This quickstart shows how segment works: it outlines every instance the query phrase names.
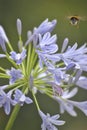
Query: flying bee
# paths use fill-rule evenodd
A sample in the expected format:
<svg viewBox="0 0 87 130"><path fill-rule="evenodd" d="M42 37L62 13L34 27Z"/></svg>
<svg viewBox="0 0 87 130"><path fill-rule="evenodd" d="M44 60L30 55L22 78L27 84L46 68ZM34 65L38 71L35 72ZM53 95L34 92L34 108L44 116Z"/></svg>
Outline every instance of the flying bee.
<svg viewBox="0 0 87 130"><path fill-rule="evenodd" d="M71 25L79 25L77 24L81 21L83 21L87 20L83 17L76 15L72 15L74 16L70 16L66 17L69 19Z"/></svg>

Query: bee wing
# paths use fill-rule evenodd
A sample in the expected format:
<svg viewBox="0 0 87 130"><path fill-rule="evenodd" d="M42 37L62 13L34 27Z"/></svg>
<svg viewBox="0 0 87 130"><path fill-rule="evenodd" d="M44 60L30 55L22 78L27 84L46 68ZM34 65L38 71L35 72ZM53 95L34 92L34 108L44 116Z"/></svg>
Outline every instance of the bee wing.
<svg viewBox="0 0 87 130"><path fill-rule="evenodd" d="M85 16L81 17L80 15L79 18L81 21L87 21L87 17Z"/></svg>

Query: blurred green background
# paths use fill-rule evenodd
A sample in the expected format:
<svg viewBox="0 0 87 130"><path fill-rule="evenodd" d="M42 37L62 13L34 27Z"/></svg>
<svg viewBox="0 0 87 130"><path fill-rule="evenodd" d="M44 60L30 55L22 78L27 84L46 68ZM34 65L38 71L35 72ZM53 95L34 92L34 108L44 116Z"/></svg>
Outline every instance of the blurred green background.
<svg viewBox="0 0 87 130"><path fill-rule="evenodd" d="M80 45L86 42L87 42L87 0L38 0L0 0L0 24L3 25L6 31L8 37L10 41L13 45L16 50L17 48L17 42L18 42L16 26L16 19L19 18L22 20L23 24L23 39L25 42L27 35L27 30L32 30L34 26L38 26L41 22L47 18L49 18L49 20L56 19L57 19L58 23L53 33L57 33L58 37L58 45L61 46L63 41L65 37L69 37L70 44L75 44L73 43L78 42L78 45ZM16 120L12 129L13 130L41 130L40 125L41 125L41 121L39 116L36 110L36 106L33 104L31 105L24 105L21 109ZM83 113L76 109L78 113L78 117L74 118L70 116L65 112L65 114L61 115L61 119L66 120L66 124L64 126L60 126L58 130L87 130L87 117L85 117ZM40 103L42 110L47 113L48 112L52 114L58 113L59 112L59 108L57 103L51 100L47 97L43 95L38 94L37 97ZM72 16L73 15L78 15L82 17L85 17L85 20L79 22L78 26L72 26L67 18L68 16ZM0 109L0 130L4 130L4 127L6 123L9 118L4 114L3 109ZM79 93L74 99L78 100L78 101L87 99L87 91L80 89ZM0 63L7 66L7 62L6 65L3 61L3 63Z"/></svg>

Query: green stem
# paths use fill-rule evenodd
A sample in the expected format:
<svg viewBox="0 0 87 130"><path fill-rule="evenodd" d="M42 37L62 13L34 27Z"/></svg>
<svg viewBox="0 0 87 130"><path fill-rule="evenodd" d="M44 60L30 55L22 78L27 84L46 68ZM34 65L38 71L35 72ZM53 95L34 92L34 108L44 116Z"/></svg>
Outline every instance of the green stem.
<svg viewBox="0 0 87 130"><path fill-rule="evenodd" d="M12 113L5 128L5 130L11 130L12 127L16 118L21 107L18 103L14 108ZM22 90L23 93L25 93L26 89L26 85Z"/></svg>
<svg viewBox="0 0 87 130"><path fill-rule="evenodd" d="M21 52L23 47L23 43L21 35L19 35L19 45L18 43L19 47L19 51Z"/></svg>
<svg viewBox="0 0 87 130"><path fill-rule="evenodd" d="M20 109L20 106L18 105L16 105L12 113L6 126L5 130L11 130L12 127L15 120Z"/></svg>
<svg viewBox="0 0 87 130"><path fill-rule="evenodd" d="M32 93L36 106L39 111L40 109L40 108L35 95L32 91Z"/></svg>
<svg viewBox="0 0 87 130"><path fill-rule="evenodd" d="M12 50L13 52L13 49L10 43L7 44L11 52Z"/></svg>
<svg viewBox="0 0 87 130"><path fill-rule="evenodd" d="M31 54L32 47L31 46L31 42L28 46L28 50L27 63L27 69L26 70L27 74L28 74L30 66Z"/></svg>
<svg viewBox="0 0 87 130"><path fill-rule="evenodd" d="M6 70L4 68L0 67L0 70L5 72Z"/></svg>

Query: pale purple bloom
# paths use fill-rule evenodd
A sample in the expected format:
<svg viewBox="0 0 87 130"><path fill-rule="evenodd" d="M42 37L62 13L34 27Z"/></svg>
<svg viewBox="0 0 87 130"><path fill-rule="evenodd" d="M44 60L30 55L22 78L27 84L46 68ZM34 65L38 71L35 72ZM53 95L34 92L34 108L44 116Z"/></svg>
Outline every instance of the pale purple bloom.
<svg viewBox="0 0 87 130"><path fill-rule="evenodd" d="M56 62L60 61L60 57L59 57L55 54L50 54L43 52L45 51L36 50L37 54L38 54L40 66L43 66L44 63L48 68L52 67L50 68L54 68Z"/></svg>
<svg viewBox="0 0 87 130"><path fill-rule="evenodd" d="M53 97L60 105L60 112L63 113L65 112L63 111L67 111L71 116L77 116L77 114L75 110L74 111L74 107L75 107L79 108L87 117L87 101L80 102L69 100L69 98L73 97L75 94L76 96L76 94L78 90L79 89L75 88L70 92L68 90L63 93L62 94L59 98L59 96L53 96Z"/></svg>
<svg viewBox="0 0 87 130"><path fill-rule="evenodd" d="M23 78L23 77L22 73L20 69L11 68L11 70L7 70L6 72L8 76L9 75L10 76L9 83L9 84L13 84L16 80Z"/></svg>
<svg viewBox="0 0 87 130"><path fill-rule="evenodd" d="M51 34L48 32L42 36L39 34L39 43L40 44L36 45L36 51L39 57L40 66L42 66L44 64L49 67L53 67L52 63L53 65L55 62L55 58L57 62L58 58L56 56L56 59L54 55L56 54L54 54L58 49L58 47L56 43L57 37L58 36L54 35L51 37Z"/></svg>
<svg viewBox="0 0 87 130"><path fill-rule="evenodd" d="M39 26L40 27L34 28L34 34L41 34L42 35L46 33L47 32L52 32L52 31L56 25L57 21L58 20L52 20L50 23L48 20L47 18L46 20L42 22Z"/></svg>
<svg viewBox="0 0 87 130"><path fill-rule="evenodd" d="M11 105L14 101L11 99L12 91L10 91L7 93L5 93L0 87L0 107L4 107L4 110L7 115L9 115L11 110Z"/></svg>
<svg viewBox="0 0 87 130"><path fill-rule="evenodd" d="M66 74L65 68L66 69L65 67L63 68L58 67L60 68L52 68L52 67L47 69L49 70L47 71L51 72L54 78L54 80L59 86L61 84L63 80L64 80L64 81L68 78L69 74Z"/></svg>
<svg viewBox="0 0 87 130"><path fill-rule="evenodd" d="M75 43L72 47L70 46L69 45L65 52L62 53L58 55L61 59L62 60L63 60L65 64L69 64L71 62L78 64L81 69L85 71L87 71L87 49L86 44L83 45L79 48L76 47L78 46L77 43Z"/></svg>
<svg viewBox="0 0 87 130"><path fill-rule="evenodd" d="M25 96L21 90L17 89L16 88L14 95L13 94L15 103L14 105L19 104L20 104L22 107L24 103L29 104L31 104L33 102L30 98Z"/></svg>
<svg viewBox="0 0 87 130"><path fill-rule="evenodd" d="M17 53L14 51L10 52L11 56L10 55L11 59L13 59L16 63L16 64L20 65L25 58L26 56L26 50L24 48L21 53Z"/></svg>
<svg viewBox="0 0 87 130"><path fill-rule="evenodd" d="M48 70L52 75L54 80L58 85L62 85L64 83L62 82L69 84L76 84L76 83L79 79L80 75L81 77L82 72L83 71L77 68L79 68L75 63L71 63L66 66L62 68L60 67L55 67L57 68L53 67L56 65L48 60L50 64L47 64ZM72 71L72 74L69 73L69 71ZM74 72L74 76L72 75ZM44 60L45 65L47 62L45 64L45 62Z"/></svg>
<svg viewBox="0 0 87 130"><path fill-rule="evenodd" d="M22 23L20 19L18 17L17 22L17 27L18 35L20 36L22 32Z"/></svg>
<svg viewBox="0 0 87 130"><path fill-rule="evenodd" d="M70 100L68 100L69 104L70 104L76 107L82 111L85 115L86 117L87 115L87 101L83 101L79 102Z"/></svg>
<svg viewBox="0 0 87 130"><path fill-rule="evenodd" d="M9 43L9 41L7 37L3 27L0 25L0 45L5 53L6 49L5 43Z"/></svg>
<svg viewBox="0 0 87 130"><path fill-rule="evenodd" d="M59 120L57 119L61 116L58 114L51 116L50 115L48 112L46 116L41 110L39 110L39 114L43 122L41 126L42 130L47 130L45 129L50 130L59 130L53 125L59 125L59 126L64 124L65 122L66 121Z"/></svg>
<svg viewBox="0 0 87 130"><path fill-rule="evenodd" d="M64 91L66 92L62 93L62 96L58 97L60 96L53 96L53 97L60 105L60 113L62 113L63 115L64 111L67 111L70 115L75 116L77 116L77 114L74 109L74 106L70 103L69 103L67 98L73 97L77 92L78 89L76 88L74 89L69 93L67 92L69 91Z"/></svg>
<svg viewBox="0 0 87 130"><path fill-rule="evenodd" d="M57 39L57 36L55 35L54 34L51 38L51 34L48 32L44 34L42 38L41 34L39 34L39 44L35 47L40 50L44 53L47 54L45 53L50 54L51 54L55 53L58 49L58 47L56 43Z"/></svg>
<svg viewBox="0 0 87 130"><path fill-rule="evenodd" d="M39 35L39 34L42 35L43 35L48 32L52 32L52 31L56 25L57 21L58 20L52 20L50 23L47 18L46 20L42 22L39 26L40 27L35 28L37 27L34 28L33 33L30 33L30 34L27 41L26 41L25 45L28 45L31 41L32 43L32 40L35 47L38 41Z"/></svg>

